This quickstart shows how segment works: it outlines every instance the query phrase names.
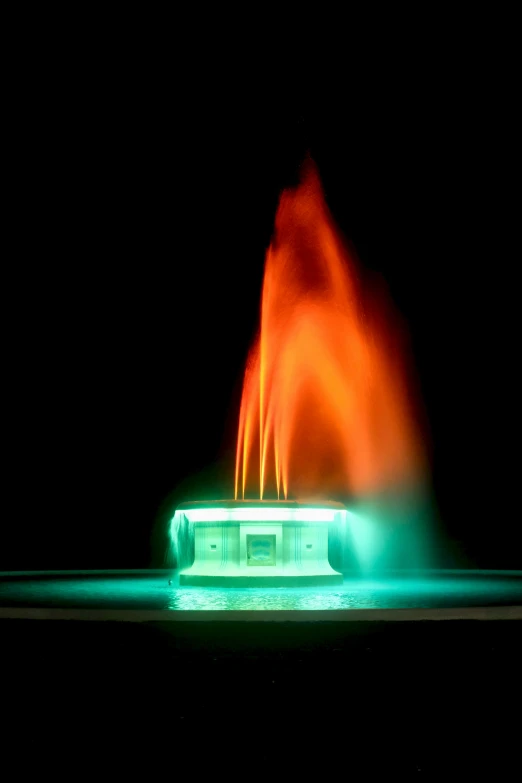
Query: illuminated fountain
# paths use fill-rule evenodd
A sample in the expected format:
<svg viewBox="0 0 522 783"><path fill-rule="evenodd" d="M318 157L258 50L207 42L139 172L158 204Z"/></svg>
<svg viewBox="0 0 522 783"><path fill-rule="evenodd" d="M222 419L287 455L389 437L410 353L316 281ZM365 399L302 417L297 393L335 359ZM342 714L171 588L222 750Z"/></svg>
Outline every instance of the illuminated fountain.
<svg viewBox="0 0 522 783"><path fill-rule="evenodd" d="M171 525L181 567L180 584L267 585L336 583L343 579L328 563L328 534L334 527L346 529L347 509L339 501L375 504L382 497L416 497L422 489L426 462L418 427L403 328L383 286L361 279L354 259L335 225L326 204L315 164L305 161L299 186L283 192L278 207L273 238L266 255L259 334L247 360L239 419L234 500L214 503L189 503L179 506ZM357 549L358 533L351 517L352 541ZM251 501L255 476L259 500Z"/></svg>
<svg viewBox="0 0 522 783"><path fill-rule="evenodd" d="M173 523L176 532L188 525L194 540L195 563L180 574L180 585L247 586L275 587L283 585L311 585L338 584L343 581L342 575L332 569L328 560L328 534L330 525L343 525L347 511L340 503L324 503L320 505L298 504L294 502L225 501L221 503L194 502L181 504L176 511Z"/></svg>

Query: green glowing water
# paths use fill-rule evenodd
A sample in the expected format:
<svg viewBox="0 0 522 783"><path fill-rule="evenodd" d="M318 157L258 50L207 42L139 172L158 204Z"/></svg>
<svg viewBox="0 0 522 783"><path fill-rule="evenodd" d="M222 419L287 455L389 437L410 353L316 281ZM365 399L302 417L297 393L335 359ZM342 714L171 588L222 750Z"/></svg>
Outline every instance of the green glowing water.
<svg viewBox="0 0 522 783"><path fill-rule="evenodd" d="M418 577L393 576L370 579L346 578L342 586L315 588L232 589L178 587L173 576L173 585L168 585L168 575L116 576L101 573L96 575L84 576L4 578L0 578L0 606L156 609L177 611L198 610L324 610L407 608L437 608L483 606L522 605L522 573L476 572L448 572Z"/></svg>

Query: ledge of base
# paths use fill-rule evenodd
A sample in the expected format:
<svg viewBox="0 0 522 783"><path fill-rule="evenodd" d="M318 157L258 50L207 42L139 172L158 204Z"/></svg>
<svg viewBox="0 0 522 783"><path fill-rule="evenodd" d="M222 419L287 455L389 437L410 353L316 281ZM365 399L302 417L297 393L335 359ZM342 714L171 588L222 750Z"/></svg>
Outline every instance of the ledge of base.
<svg viewBox="0 0 522 783"><path fill-rule="evenodd" d="M257 575L253 576L241 575L214 575L181 573L179 578L181 586L229 587L274 587L297 586L301 587L325 585L339 585L343 583L343 575L338 573L325 574L273 575Z"/></svg>

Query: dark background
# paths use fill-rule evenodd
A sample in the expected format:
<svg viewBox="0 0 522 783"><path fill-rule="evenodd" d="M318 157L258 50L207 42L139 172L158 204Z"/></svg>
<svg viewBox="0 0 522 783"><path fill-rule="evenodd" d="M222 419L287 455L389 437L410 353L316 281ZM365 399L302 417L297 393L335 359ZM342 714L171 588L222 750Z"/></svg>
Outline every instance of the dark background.
<svg viewBox="0 0 522 783"><path fill-rule="evenodd" d="M515 124L516 93L507 47L465 34L382 51L377 43L353 57L321 65L306 51L284 71L269 72L262 62L278 60L268 48L252 71L221 47L174 55L182 30L173 44L142 38L83 42L78 56L74 35L60 48L44 47L23 73L7 122L12 140L3 153L16 172L10 196L15 234L4 268L4 483L0 563L2 569L137 567L161 565L166 542L161 527L177 500L232 493L236 425L244 360L257 325L264 254L270 238L279 191L296 181L300 161L308 149L318 164L330 209L367 270L381 272L410 328L414 355L430 426L433 487L442 531L466 562L485 567L522 568L518 539L519 391L518 265L519 129Z"/></svg>

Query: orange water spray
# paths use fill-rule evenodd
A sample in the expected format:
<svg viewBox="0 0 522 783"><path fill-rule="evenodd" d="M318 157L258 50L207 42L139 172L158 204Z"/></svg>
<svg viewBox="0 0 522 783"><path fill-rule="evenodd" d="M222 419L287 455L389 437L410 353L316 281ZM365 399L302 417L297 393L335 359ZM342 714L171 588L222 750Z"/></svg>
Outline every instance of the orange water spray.
<svg viewBox="0 0 522 783"><path fill-rule="evenodd" d="M324 499L342 496L364 496L389 489L415 486L422 478L426 464L416 421L404 340L404 330L385 293L361 282L354 258L342 238L327 207L316 166L308 159L302 169L301 184L282 193L277 211L273 238L266 255L259 336L250 352L245 375L240 412L235 475L235 497L243 497L259 483L259 495Z"/></svg>

